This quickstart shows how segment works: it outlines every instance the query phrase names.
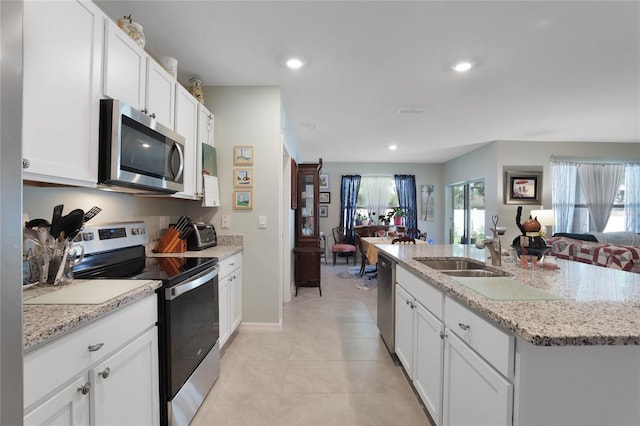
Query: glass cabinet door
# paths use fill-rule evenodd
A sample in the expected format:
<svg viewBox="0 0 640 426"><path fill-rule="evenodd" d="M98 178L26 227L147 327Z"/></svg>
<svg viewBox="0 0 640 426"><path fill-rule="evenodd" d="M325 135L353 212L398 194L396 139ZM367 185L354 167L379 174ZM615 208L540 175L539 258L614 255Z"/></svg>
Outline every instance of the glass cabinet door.
<svg viewBox="0 0 640 426"><path fill-rule="evenodd" d="M300 231L302 236L315 236L315 205L314 203L315 199L314 176L307 174L301 177L302 184L301 205L301 219L302 228Z"/></svg>

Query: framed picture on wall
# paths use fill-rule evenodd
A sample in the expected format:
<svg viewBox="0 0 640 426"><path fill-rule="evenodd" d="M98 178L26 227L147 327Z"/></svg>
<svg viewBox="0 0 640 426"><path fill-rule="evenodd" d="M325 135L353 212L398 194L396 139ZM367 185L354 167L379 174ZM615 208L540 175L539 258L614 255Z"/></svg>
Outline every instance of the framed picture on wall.
<svg viewBox="0 0 640 426"><path fill-rule="evenodd" d="M233 210L248 210L252 209L253 199L251 190L238 190L233 192Z"/></svg>
<svg viewBox="0 0 640 426"><path fill-rule="evenodd" d="M504 204L535 205L540 205L542 201L542 172L528 171L505 171Z"/></svg>
<svg viewBox="0 0 640 426"><path fill-rule="evenodd" d="M324 205L320 206L319 207L319 217L328 217L328 206Z"/></svg>
<svg viewBox="0 0 640 426"><path fill-rule="evenodd" d="M253 187L253 168L234 168L233 171L234 183L234 187L241 188L249 188Z"/></svg>
<svg viewBox="0 0 640 426"><path fill-rule="evenodd" d="M329 192L320 192L319 195L319 203L328 204L330 204L331 200L331 193Z"/></svg>
<svg viewBox="0 0 640 426"><path fill-rule="evenodd" d="M234 147L234 165L253 165L253 146L243 146L238 145Z"/></svg>
<svg viewBox="0 0 640 426"><path fill-rule="evenodd" d="M327 191L330 189L329 186L329 175L327 174L320 174L319 177L320 182L319 183L319 189L322 191Z"/></svg>

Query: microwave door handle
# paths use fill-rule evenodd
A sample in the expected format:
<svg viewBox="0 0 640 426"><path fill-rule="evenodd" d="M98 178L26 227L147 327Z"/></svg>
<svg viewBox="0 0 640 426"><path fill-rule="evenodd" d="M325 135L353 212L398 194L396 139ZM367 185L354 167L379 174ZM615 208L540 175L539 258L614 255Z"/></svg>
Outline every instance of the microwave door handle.
<svg viewBox="0 0 640 426"><path fill-rule="evenodd" d="M174 173L174 178L175 180L179 180L182 175L184 168L184 155L181 148L180 144L176 142L173 146L171 150L172 151L177 151L180 159L180 163L178 169L178 171ZM171 171L173 173L172 163L170 161L170 165ZM172 153L171 158L173 158L173 154Z"/></svg>

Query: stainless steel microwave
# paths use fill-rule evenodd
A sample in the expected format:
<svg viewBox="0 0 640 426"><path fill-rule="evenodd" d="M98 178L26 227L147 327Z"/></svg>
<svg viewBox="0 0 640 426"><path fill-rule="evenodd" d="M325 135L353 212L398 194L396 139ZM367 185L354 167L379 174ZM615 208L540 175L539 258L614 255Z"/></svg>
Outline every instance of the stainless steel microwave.
<svg viewBox="0 0 640 426"><path fill-rule="evenodd" d="M128 192L142 192L173 193L183 191L184 155L184 138L170 129L160 124L153 118L118 100L106 99L100 101L100 126L98 184L124 188Z"/></svg>

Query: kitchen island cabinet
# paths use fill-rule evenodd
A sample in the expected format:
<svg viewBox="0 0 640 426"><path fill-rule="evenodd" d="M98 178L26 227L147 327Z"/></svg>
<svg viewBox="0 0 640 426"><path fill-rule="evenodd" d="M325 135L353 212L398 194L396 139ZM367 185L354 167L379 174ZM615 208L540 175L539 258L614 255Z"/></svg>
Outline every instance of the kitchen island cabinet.
<svg viewBox="0 0 640 426"><path fill-rule="evenodd" d="M484 260L485 253L470 246L385 245L378 247L397 262L397 269L413 276L423 287L443 292L445 300L440 318L444 319L443 348L441 425L470 424L543 425L556 426L569 424L592 425L621 425L640 424L640 361L640 325L637 321L640 307L640 275L568 261L558 260L559 270L523 270L514 263L505 262L499 267L486 266L490 270L501 272L522 284L547 292L554 297L518 298L486 297L463 280L458 280L420 263L419 259L459 257ZM434 299L413 294L421 290L413 288L410 293L415 299L415 304L429 303ZM424 395L418 392L438 425L438 407L430 408ZM411 369L412 382L418 390L416 365L420 362L414 359ZM398 287L405 284L400 273L396 283ZM419 342L414 331L414 349Z"/></svg>
<svg viewBox="0 0 640 426"><path fill-rule="evenodd" d="M97 182L99 121L99 102L101 95L101 78L105 15L94 3L85 1L66 1L62 2L24 2L23 134L23 180L89 187L95 187Z"/></svg>

